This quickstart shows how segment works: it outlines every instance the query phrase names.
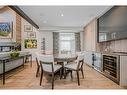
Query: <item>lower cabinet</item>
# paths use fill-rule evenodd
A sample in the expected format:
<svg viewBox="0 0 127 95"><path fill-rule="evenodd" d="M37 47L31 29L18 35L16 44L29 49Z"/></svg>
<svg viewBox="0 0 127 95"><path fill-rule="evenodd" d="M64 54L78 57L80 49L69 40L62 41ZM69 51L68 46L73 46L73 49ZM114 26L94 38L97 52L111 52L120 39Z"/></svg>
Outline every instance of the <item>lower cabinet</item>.
<svg viewBox="0 0 127 95"><path fill-rule="evenodd" d="M127 56L120 56L120 85L123 86L127 87Z"/></svg>
<svg viewBox="0 0 127 95"><path fill-rule="evenodd" d="M93 63L92 58L92 52L88 51L84 51L83 54L84 52L84 62L90 66L92 66L92 61Z"/></svg>
<svg viewBox="0 0 127 95"><path fill-rule="evenodd" d="M117 83L121 86L123 87L127 87L127 55L117 54L103 54L103 74L105 75L112 80Z"/></svg>

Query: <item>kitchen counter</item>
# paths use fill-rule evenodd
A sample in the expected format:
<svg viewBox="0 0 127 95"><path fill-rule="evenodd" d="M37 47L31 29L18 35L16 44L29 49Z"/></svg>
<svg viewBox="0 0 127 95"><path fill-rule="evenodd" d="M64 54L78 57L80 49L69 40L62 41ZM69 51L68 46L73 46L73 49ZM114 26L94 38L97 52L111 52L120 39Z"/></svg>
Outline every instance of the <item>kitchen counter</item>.
<svg viewBox="0 0 127 95"><path fill-rule="evenodd" d="M102 53L104 56L104 54L109 55L116 55L123 56L127 56L127 52L110 52L108 53Z"/></svg>

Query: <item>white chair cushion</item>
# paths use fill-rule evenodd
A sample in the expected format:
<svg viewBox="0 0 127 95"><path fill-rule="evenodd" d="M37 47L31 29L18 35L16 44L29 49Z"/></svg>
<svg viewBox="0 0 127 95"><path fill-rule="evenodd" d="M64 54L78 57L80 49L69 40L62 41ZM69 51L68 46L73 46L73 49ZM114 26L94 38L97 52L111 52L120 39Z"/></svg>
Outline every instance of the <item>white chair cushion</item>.
<svg viewBox="0 0 127 95"><path fill-rule="evenodd" d="M67 68L77 70L77 68L78 64L76 63L69 63L64 66Z"/></svg>
<svg viewBox="0 0 127 95"><path fill-rule="evenodd" d="M54 58L53 55L49 55L37 54L37 57L39 61L46 62L54 62Z"/></svg>
<svg viewBox="0 0 127 95"><path fill-rule="evenodd" d="M43 68L44 71L48 72L52 72L52 68L51 64L42 64ZM55 72L61 68L63 66L59 65L54 65L54 72Z"/></svg>

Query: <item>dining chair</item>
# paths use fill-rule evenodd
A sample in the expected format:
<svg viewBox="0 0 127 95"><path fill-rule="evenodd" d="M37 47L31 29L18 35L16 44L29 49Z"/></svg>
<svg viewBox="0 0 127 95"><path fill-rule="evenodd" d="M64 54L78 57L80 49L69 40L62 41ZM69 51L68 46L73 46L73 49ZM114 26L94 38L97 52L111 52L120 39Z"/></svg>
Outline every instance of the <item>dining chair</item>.
<svg viewBox="0 0 127 95"><path fill-rule="evenodd" d="M69 63L65 65L65 72L67 70L71 71L71 79L72 77L72 72L75 71L76 71L77 75L78 85L80 85L79 75L79 71L83 72L82 73L82 77L84 78L83 68L84 60L84 54L78 54L77 61L69 64Z"/></svg>
<svg viewBox="0 0 127 95"><path fill-rule="evenodd" d="M55 64L54 63L54 59L53 55L46 55L38 54L37 59L38 59L40 63L41 71L40 84L41 86L43 75L44 72L48 74L52 75L52 89L54 89L54 77L57 72L60 72L60 79L62 75L61 76L62 70L61 72L62 68L61 70L62 66L61 65Z"/></svg>
<svg viewBox="0 0 127 95"><path fill-rule="evenodd" d="M35 52L36 59L37 69L36 73L36 77L38 77L39 72L40 68L40 65L37 57L39 53L37 52Z"/></svg>
<svg viewBox="0 0 127 95"><path fill-rule="evenodd" d="M69 54L71 52L67 50L62 50L61 52L60 50L60 54Z"/></svg>
<svg viewBox="0 0 127 95"><path fill-rule="evenodd" d="M54 53L51 51L45 51L45 54L48 55L52 55Z"/></svg>

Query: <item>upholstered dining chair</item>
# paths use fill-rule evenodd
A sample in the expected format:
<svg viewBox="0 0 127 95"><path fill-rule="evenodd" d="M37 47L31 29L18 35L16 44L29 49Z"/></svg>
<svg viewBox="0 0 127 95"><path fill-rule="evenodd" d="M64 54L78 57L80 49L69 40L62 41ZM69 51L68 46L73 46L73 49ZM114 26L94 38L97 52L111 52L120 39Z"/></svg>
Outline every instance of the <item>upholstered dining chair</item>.
<svg viewBox="0 0 127 95"><path fill-rule="evenodd" d="M38 77L39 72L40 68L40 64L37 57L39 53L40 52L35 52L35 54L36 58L35 56L37 65L36 77Z"/></svg>
<svg viewBox="0 0 127 95"><path fill-rule="evenodd" d="M61 72L62 68L61 70L62 66L61 65L55 64L54 63L54 59L53 55L45 55L39 54L38 53L37 58L40 63L41 71L40 84L41 86L43 75L44 72L52 75L52 89L54 89L54 80L55 72L56 74L59 70L60 72L60 78L61 76Z"/></svg>
<svg viewBox="0 0 127 95"><path fill-rule="evenodd" d="M75 63L70 63L69 65L69 63L65 65L65 70L67 70L71 71L71 78L72 76L72 72L75 71L76 71L77 75L78 85L80 85L79 75L79 71L83 72L82 73L83 79L84 77L83 68L84 58L84 54L78 54L77 61L73 62Z"/></svg>

